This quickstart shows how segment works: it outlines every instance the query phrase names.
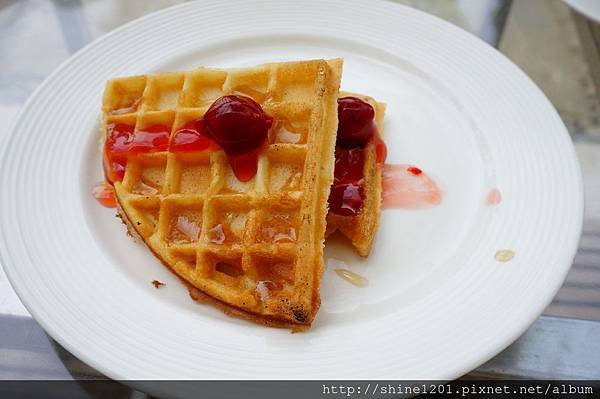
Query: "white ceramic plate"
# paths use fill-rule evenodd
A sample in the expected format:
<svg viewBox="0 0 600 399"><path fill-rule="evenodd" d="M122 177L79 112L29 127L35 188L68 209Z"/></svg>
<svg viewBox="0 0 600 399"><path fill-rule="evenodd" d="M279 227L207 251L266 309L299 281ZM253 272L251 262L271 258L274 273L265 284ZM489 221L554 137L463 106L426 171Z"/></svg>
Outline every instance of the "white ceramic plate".
<svg viewBox="0 0 600 399"><path fill-rule="evenodd" d="M600 1L596 0L563 0L568 4L574 9L580 13L593 20L597 23L600 23Z"/></svg>
<svg viewBox="0 0 600 399"><path fill-rule="evenodd" d="M24 304L51 336L84 361L112 378L373 379L452 379L478 366L515 340L551 301L567 272L576 248L582 217L582 188L578 164L564 125L547 99L520 70L488 45L452 25L416 10L381 1L207 1L176 6L133 22L90 44L53 73L24 106L3 148L0 167L0 250L5 270ZM385 210L372 255L364 262L345 246L334 242L327 249L327 257L342 260L371 281L367 288L355 288L328 269L323 278L322 307L311 331L297 335L229 318L212 308L192 302L181 284L146 249L129 238L112 210L100 207L89 193L102 177L98 147L98 118L104 83L108 77L205 66L247 66L267 61L344 56L343 88L369 94L389 104L385 128L391 162L417 164L435 177L445 193L443 205L422 211ZM485 206L484 197L493 187L499 187L504 199L498 207ZM516 257L506 264L494 260L495 252L505 248L515 251ZM155 278L168 284L158 291L150 283Z"/></svg>

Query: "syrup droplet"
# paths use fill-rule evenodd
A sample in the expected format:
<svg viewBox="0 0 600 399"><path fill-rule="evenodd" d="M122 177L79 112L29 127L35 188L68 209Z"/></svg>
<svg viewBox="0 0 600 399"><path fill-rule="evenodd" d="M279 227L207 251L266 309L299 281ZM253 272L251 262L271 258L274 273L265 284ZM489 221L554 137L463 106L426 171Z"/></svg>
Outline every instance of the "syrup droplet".
<svg viewBox="0 0 600 399"><path fill-rule="evenodd" d="M243 271L242 268L238 265L232 263L220 261L216 263L215 268L216 271L220 272L235 278L239 277L243 275Z"/></svg>
<svg viewBox="0 0 600 399"><path fill-rule="evenodd" d="M158 193L160 188L147 179L141 177L132 190L133 193L143 195L154 195Z"/></svg>
<svg viewBox="0 0 600 399"><path fill-rule="evenodd" d="M209 242L217 244L221 244L225 241L226 237L224 232L223 227L221 224L217 224L209 230L206 239Z"/></svg>
<svg viewBox="0 0 600 399"><path fill-rule="evenodd" d="M265 281L258 281L258 282L255 289L259 296L260 300L264 302L264 301L268 300L271 296L271 291L273 291L277 289L277 285L273 282L268 280L263 280Z"/></svg>
<svg viewBox="0 0 600 399"><path fill-rule="evenodd" d="M283 229L274 227L266 227L262 229L262 235L267 238L264 242L271 242L275 243L282 242L296 242L296 231L294 227L288 226L287 229Z"/></svg>
<svg viewBox="0 0 600 399"><path fill-rule="evenodd" d="M420 169L410 165L398 164L400 165L389 164L385 164L383 171L383 179L382 184L383 188L382 199L384 208L420 209L427 207L439 205L442 200L442 193L435 181Z"/></svg>
<svg viewBox="0 0 600 399"><path fill-rule="evenodd" d="M299 142L301 138L301 134L288 131L283 128L277 132L277 141L283 143L290 143L294 144Z"/></svg>
<svg viewBox="0 0 600 399"><path fill-rule="evenodd" d="M112 116L113 115L119 115L136 112L141 101L141 97L136 99L131 103L131 104L111 111Z"/></svg>
<svg viewBox="0 0 600 399"><path fill-rule="evenodd" d="M261 102L261 103L265 101L267 97L265 93L248 86L242 86L237 88L232 94L239 96L251 97L254 101Z"/></svg>
<svg viewBox="0 0 600 399"><path fill-rule="evenodd" d="M515 255L515 253L511 250L507 249L503 249L497 251L494 257L496 261L503 262L507 262L513 259Z"/></svg>
<svg viewBox="0 0 600 399"><path fill-rule="evenodd" d="M492 188L488 193L486 197L486 204L492 206L499 205L502 200L502 197L500 191L496 188Z"/></svg>
<svg viewBox="0 0 600 399"><path fill-rule="evenodd" d="M197 241L201 230L200 226L185 216L181 215L177 217L176 228L182 233L188 237L190 241Z"/></svg>
<svg viewBox="0 0 600 399"><path fill-rule="evenodd" d="M349 270L339 268L334 270L338 276L354 285L359 287L363 287L368 285L368 279L360 275Z"/></svg>
<svg viewBox="0 0 600 399"><path fill-rule="evenodd" d="M92 191L92 194L97 201L102 205L109 208L115 208L117 203L116 204L116 200L113 187L109 183L105 182L101 182L94 187Z"/></svg>
<svg viewBox="0 0 600 399"><path fill-rule="evenodd" d="M287 125L290 123L284 119L279 119L274 121L273 128L272 128L275 132L275 141L282 143L290 143L294 144L299 143L302 137L301 133L293 131Z"/></svg>

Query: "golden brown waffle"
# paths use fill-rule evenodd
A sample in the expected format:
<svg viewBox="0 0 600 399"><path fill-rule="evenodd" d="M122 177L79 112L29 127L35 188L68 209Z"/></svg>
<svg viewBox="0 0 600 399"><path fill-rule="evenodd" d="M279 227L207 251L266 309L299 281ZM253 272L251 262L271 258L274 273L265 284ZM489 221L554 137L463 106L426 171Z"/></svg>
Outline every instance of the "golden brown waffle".
<svg viewBox="0 0 600 399"><path fill-rule="evenodd" d="M323 247L328 197L333 175L334 148L337 125L337 100L342 64L342 60L310 61L268 64L252 68L224 70L202 68L184 73L165 73L114 79L107 83L103 101L104 129L111 123L135 124L135 131L156 124L171 126L171 134L189 122L201 117L212 103L223 95L233 94L251 96L275 122L268 135L268 146L259 156L257 175L243 184L233 174L225 154L221 151L186 153L148 153L129 159L123 181L114 183L120 213L132 233L139 235L157 257L187 283L193 298L208 300L230 313L270 325L287 326L310 326L320 304L319 289L323 266Z"/></svg>
<svg viewBox="0 0 600 399"><path fill-rule="evenodd" d="M376 162L375 144L372 139L365 147L364 168L364 186L365 199L362 211L356 216L344 216L329 212L327 219L327 236L338 230L349 239L360 256L367 257L370 253L372 244L379 226L381 210L382 180L383 166ZM350 96L359 98L371 104L375 111L375 121L379 134L383 139L383 124L385 109L385 104L377 102L372 98L364 95L346 92L340 92L340 97Z"/></svg>

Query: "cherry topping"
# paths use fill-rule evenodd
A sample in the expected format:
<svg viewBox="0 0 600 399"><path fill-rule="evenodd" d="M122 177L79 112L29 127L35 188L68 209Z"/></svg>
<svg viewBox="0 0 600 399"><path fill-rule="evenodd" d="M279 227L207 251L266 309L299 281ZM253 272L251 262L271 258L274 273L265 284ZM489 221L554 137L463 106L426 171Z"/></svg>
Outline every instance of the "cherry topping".
<svg viewBox="0 0 600 399"><path fill-rule="evenodd" d="M338 120L337 145L345 148L362 147L372 138L375 131L374 117L375 112L372 106L366 102L356 97L344 97L338 99Z"/></svg>
<svg viewBox="0 0 600 399"><path fill-rule="evenodd" d="M364 202L364 191L362 185L358 185L351 183L339 183L332 186L329 198L330 211L343 216L355 216L359 214L362 209Z"/></svg>
<svg viewBox="0 0 600 399"><path fill-rule="evenodd" d="M221 97L214 102L207 111L203 119L206 132L228 154L233 154L246 153L260 147L264 142L273 120L271 117L264 113L260 105L250 98L242 96L229 95Z"/></svg>
<svg viewBox="0 0 600 399"><path fill-rule="evenodd" d="M169 144L170 129L168 127L161 125L153 125L137 132L136 132L130 147L129 151L134 154L141 153L150 152L167 151Z"/></svg>
<svg viewBox="0 0 600 399"><path fill-rule="evenodd" d="M364 157L364 150L359 148L349 149L337 148L335 152L335 159L334 180L335 182L354 183L358 183L363 179Z"/></svg>
<svg viewBox="0 0 600 399"><path fill-rule="evenodd" d="M189 152L206 150L215 146L213 140L206 136L203 129L203 123L202 118L198 120L189 122L181 128L175 132L169 148L171 152Z"/></svg>

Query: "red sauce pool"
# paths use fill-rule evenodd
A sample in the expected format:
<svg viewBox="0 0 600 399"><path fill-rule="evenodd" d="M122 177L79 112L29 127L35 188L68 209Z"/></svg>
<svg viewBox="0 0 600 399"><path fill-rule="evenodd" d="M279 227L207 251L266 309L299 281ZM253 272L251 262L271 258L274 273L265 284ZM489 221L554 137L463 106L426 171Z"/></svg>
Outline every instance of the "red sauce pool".
<svg viewBox="0 0 600 399"><path fill-rule="evenodd" d="M383 176L382 183L383 189L382 200L384 208L419 209L439 205L442 200L443 194L433 179L420 169L412 165L404 164L385 164L383 170Z"/></svg>

